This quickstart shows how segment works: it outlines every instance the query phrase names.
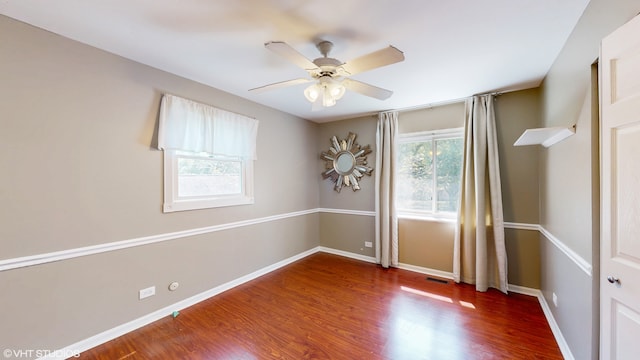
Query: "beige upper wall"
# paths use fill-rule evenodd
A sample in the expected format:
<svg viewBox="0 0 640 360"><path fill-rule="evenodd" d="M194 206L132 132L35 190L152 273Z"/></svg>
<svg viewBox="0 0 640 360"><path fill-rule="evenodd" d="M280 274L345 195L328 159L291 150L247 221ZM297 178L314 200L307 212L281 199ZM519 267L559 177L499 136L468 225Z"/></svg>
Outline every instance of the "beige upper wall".
<svg viewBox="0 0 640 360"><path fill-rule="evenodd" d="M398 133L406 133L447 129L456 128L460 128L464 126L464 120L465 106L464 102L457 102L455 103L403 112L399 115Z"/></svg>
<svg viewBox="0 0 640 360"><path fill-rule="evenodd" d="M495 102L502 181L505 221L528 223L538 223L538 148L534 146L514 147L513 144L525 129L540 127L540 93L538 88L507 93L497 97ZM455 103L399 113L398 129L399 133L405 133L464 127L464 102ZM375 143L377 115L320 124L318 134L319 152L328 150L330 137L334 135L343 139L350 132L355 132L361 145L370 144L374 151L368 158L370 166L375 167ZM321 188L320 201L321 207L374 211L374 178L364 176L362 190L354 193L346 188L339 194L334 191L329 180L325 180ZM322 170L323 162L318 159L318 173Z"/></svg>
<svg viewBox="0 0 640 360"><path fill-rule="evenodd" d="M532 146L522 147L512 147L515 141L525 129L540 127L540 96L538 88L507 93L496 98L495 106L502 178L504 212L506 221L538 224L538 149ZM403 133L437 130L464 127L465 102L456 103L403 112L399 113L398 132ZM351 132L357 133L359 145L370 145L373 151L368 157L369 166L375 167L375 156L377 116L367 116L359 118L320 124L318 134L319 152L327 150L330 144L329 140L333 135L343 139ZM362 182L362 190L354 192L346 188L339 194L335 192L329 180L324 180L320 188L320 207L370 211L374 211L374 178L365 176ZM318 160L319 173L323 168L323 161Z"/></svg>
<svg viewBox="0 0 640 360"><path fill-rule="evenodd" d="M495 107L498 137L504 219L509 222L536 224L539 222L539 165L538 146L526 146L514 147L513 144L526 129L540 127L540 95L539 88L506 93L495 98Z"/></svg>
<svg viewBox="0 0 640 360"><path fill-rule="evenodd" d="M512 147L513 143L525 129L539 127L540 121L540 101L538 88L504 94L496 99L496 116L501 165L504 215L506 221L537 224L538 220L538 149L534 147ZM419 220L401 219L399 241L401 263L447 272L452 271L454 224L449 222L436 222ZM322 245L366 255L373 254L372 249L362 248L367 236L373 241L373 219L366 221L355 215L340 215L328 214L322 216L320 241ZM509 283L536 288L540 285L539 256L539 246L536 234L529 231L509 230L507 235L510 269ZM450 104L399 113L399 133L417 132L462 127L464 123L465 106L464 102ZM345 188L340 194L334 192L328 180L321 186L320 207L374 211L374 178L366 178L361 190L355 193ZM325 150L331 136L345 137L349 131L356 132L359 140L365 138L375 148L376 115L348 120L321 124L319 130L319 152ZM370 154L370 164L375 164L375 154Z"/></svg>
<svg viewBox="0 0 640 360"><path fill-rule="evenodd" d="M538 149L532 146L520 147L514 147L513 143L527 128L535 128L540 126L540 99L539 88L506 93L495 98L495 109L498 137L498 144L500 159L504 217L505 221L538 224ZM465 102L449 104L401 113L399 117L399 133L406 133L464 127Z"/></svg>
<svg viewBox="0 0 640 360"><path fill-rule="evenodd" d="M320 207L352 210L375 211L375 205L374 192L375 188L376 134L378 115L370 115L356 118L320 124L318 131L318 177L324 168L324 162L319 157L320 152L329 150L331 136L341 139L346 138L350 131L357 134L357 141L361 146L370 145L372 153L367 156L368 165L374 168L372 176L364 176L361 181L361 190L354 192L349 188L343 188L340 194L334 191L331 180L321 180L320 191ZM464 122L464 103L457 103L435 107L400 113L398 128L400 133L430 130L445 129L455 127L462 127Z"/></svg>
<svg viewBox="0 0 640 360"><path fill-rule="evenodd" d="M2 249L0 258L5 259L129 239L314 208L319 205L317 162L317 125L191 81L122 58L38 29L0 15L0 69L2 81L0 88L0 166L4 174L0 178L0 209ZM258 158L255 164L255 205L162 214L163 153L154 148L160 97L165 92L184 97L256 118L260 121L257 144Z"/></svg>
<svg viewBox="0 0 640 360"><path fill-rule="evenodd" d="M314 169L314 175L319 178L321 182L319 186L319 202L321 208L328 208L369 211L374 211L375 206L374 202L375 178L375 166L376 132L377 116L365 116L363 117L320 124L318 128L317 139L317 165ZM321 175L324 168L324 160L320 160L320 152L329 150L331 137L336 136L339 140L347 138L350 131L357 135L356 142L363 147L367 145L371 146L372 152L367 157L368 166L374 168L371 176L364 175L360 181L360 190L354 192L350 188L344 187L339 194L334 190L333 183L328 179L322 180Z"/></svg>

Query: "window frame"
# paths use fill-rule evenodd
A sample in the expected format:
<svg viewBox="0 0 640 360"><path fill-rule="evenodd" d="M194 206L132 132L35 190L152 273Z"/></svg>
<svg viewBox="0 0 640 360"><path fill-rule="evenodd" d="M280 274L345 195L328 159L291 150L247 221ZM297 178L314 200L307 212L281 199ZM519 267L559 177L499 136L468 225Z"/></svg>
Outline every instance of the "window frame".
<svg viewBox="0 0 640 360"><path fill-rule="evenodd" d="M164 198L163 211L164 213L222 207L230 206L254 204L253 168L254 162L252 159L244 159L240 157L231 157L219 156L188 152L172 149L164 149ZM240 194L224 195L180 197L178 192L179 186L178 161L180 157L187 158L197 158L227 161L241 161L241 190Z"/></svg>
<svg viewBox="0 0 640 360"><path fill-rule="evenodd" d="M437 190L437 140L456 139L462 139L464 142L464 127L406 133L398 133L397 143L398 147L403 144L432 141L433 146L432 150L433 154L434 169L432 173L434 186ZM458 215L458 211L452 212L437 211L437 206L438 192L434 191L431 207L431 211L424 210L401 208L396 209L399 217L402 218L424 220L444 221L445 222L455 221ZM399 176L400 167L396 167L394 176ZM399 158L395 161L399 163ZM462 180L462 170L460 180Z"/></svg>

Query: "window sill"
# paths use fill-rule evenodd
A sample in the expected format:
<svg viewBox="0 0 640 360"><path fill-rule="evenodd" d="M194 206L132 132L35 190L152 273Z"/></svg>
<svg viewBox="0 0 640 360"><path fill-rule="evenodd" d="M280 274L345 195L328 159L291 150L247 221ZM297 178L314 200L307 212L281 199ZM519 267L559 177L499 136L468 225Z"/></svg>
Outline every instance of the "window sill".
<svg viewBox="0 0 640 360"><path fill-rule="evenodd" d="M194 200L188 201L182 200L178 200L171 203L165 203L163 206L163 212L166 213L182 211L195 210L214 208L254 204L254 197L230 197L232 198L209 200Z"/></svg>
<svg viewBox="0 0 640 360"><path fill-rule="evenodd" d="M457 223L457 217L440 216L429 214L425 214L403 213L398 213L398 219L414 220L434 222L453 223Z"/></svg>

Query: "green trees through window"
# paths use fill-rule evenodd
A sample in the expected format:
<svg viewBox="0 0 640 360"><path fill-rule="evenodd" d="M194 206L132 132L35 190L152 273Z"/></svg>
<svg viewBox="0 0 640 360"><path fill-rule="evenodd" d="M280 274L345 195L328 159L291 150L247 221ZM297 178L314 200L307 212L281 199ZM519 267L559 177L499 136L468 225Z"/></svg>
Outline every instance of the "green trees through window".
<svg viewBox="0 0 640 360"><path fill-rule="evenodd" d="M457 212L460 190L460 183L463 153L463 144L462 131L458 129L451 131L411 134L399 138L396 179L396 200L397 208L401 211L415 212L447 215L452 216Z"/></svg>

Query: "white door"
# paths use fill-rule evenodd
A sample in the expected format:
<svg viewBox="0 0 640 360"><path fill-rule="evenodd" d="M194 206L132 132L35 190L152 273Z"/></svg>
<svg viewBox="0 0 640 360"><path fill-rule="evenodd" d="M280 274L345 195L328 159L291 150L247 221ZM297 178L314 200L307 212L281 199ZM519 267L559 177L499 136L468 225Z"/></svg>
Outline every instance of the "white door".
<svg viewBox="0 0 640 360"><path fill-rule="evenodd" d="M612 359L640 359L640 353L640 15L604 39L602 43L600 60L601 90L601 260L600 286L601 335L600 358L604 360Z"/></svg>

